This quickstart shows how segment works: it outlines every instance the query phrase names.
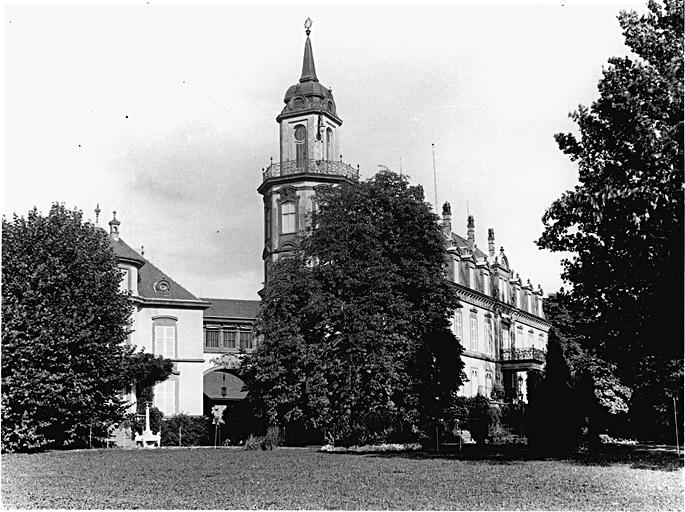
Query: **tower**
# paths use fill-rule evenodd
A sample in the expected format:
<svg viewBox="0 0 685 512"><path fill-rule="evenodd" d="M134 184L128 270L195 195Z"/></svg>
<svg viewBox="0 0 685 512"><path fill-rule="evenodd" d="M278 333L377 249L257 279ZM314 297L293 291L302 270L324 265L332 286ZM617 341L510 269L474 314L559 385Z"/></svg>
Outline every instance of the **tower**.
<svg viewBox="0 0 685 512"><path fill-rule="evenodd" d="M288 88L284 98L285 105L276 120L279 125L280 141L279 162L270 164L263 172L263 180L258 189L264 200L264 243L263 258L266 283L271 264L281 256L293 250L298 236L306 229L309 221L309 214L315 206L316 186L328 184L337 184L358 179L358 170L342 162L340 139L340 128L343 121L338 117L331 89L323 86L319 81L316 73L310 36L311 18L305 22L306 36L301 77L298 83Z"/></svg>

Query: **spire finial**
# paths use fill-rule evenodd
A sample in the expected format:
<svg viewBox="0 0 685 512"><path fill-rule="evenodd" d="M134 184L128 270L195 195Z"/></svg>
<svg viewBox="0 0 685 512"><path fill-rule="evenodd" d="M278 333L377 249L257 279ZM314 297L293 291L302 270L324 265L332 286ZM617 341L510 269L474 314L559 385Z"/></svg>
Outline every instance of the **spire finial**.
<svg viewBox="0 0 685 512"><path fill-rule="evenodd" d="M110 233L111 237L115 240L119 240L119 228L120 222L116 217L116 211L113 211L113 218L109 223L110 229Z"/></svg>
<svg viewBox="0 0 685 512"><path fill-rule="evenodd" d="M309 40L310 29L312 22L311 18L307 18L305 22L305 26L307 37L305 44L305 47L301 77L299 81L300 83L310 81L318 82L318 79L316 75L312 48L310 38Z"/></svg>
<svg viewBox="0 0 685 512"><path fill-rule="evenodd" d="M96 208L94 211L96 216L95 220L95 224L98 225L99 219L99 214L101 213L101 209L99 208L99 204L100 203L96 204Z"/></svg>

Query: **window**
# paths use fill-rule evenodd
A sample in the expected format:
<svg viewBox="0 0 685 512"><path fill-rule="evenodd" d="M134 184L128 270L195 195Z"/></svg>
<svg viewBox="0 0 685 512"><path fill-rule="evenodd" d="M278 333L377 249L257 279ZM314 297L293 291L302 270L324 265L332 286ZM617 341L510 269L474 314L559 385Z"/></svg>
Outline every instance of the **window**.
<svg viewBox="0 0 685 512"><path fill-rule="evenodd" d="M486 348L486 352L490 355L494 355L494 342L493 335L492 322L490 317L485 317L485 332Z"/></svg>
<svg viewBox="0 0 685 512"><path fill-rule="evenodd" d="M471 343L470 346L472 350L477 351L478 349L478 336L477 317L475 313L470 316L470 339Z"/></svg>
<svg viewBox="0 0 685 512"><path fill-rule="evenodd" d="M515 342L516 343L512 344L512 348L522 348L523 346L523 330L521 326L518 326L516 330Z"/></svg>
<svg viewBox="0 0 685 512"><path fill-rule="evenodd" d="M510 335L509 328L503 325L502 330L502 348L509 349L510 347L511 340L510 339Z"/></svg>
<svg viewBox="0 0 685 512"><path fill-rule="evenodd" d="M469 267L467 262L463 261L462 260L460 267L460 284L461 284L467 287L470 285Z"/></svg>
<svg viewBox="0 0 685 512"><path fill-rule="evenodd" d="M153 318L153 352L157 355L161 355L167 358L176 358L177 347L176 346L176 318Z"/></svg>
<svg viewBox="0 0 685 512"><path fill-rule="evenodd" d="M237 332L234 328L230 330L222 330L222 348L227 349L232 349L236 348L236 344Z"/></svg>
<svg viewBox="0 0 685 512"><path fill-rule="evenodd" d="M220 331L215 329L211 330L205 330L205 348L219 348L219 339Z"/></svg>
<svg viewBox="0 0 685 512"><path fill-rule="evenodd" d="M530 329L528 336L528 343L529 347L533 348L535 347L534 336L534 332L531 330Z"/></svg>
<svg viewBox="0 0 685 512"><path fill-rule="evenodd" d="M172 415L177 413L176 399L177 393L177 380L172 377L157 385L154 390L154 404L160 411L166 415Z"/></svg>
<svg viewBox="0 0 685 512"><path fill-rule="evenodd" d="M491 396L492 388L493 387L492 372L490 371L486 371L485 374L485 388L486 396L489 397Z"/></svg>
<svg viewBox="0 0 685 512"><path fill-rule="evenodd" d="M463 340L463 333L462 316L462 312L458 310L458 311L455 312L455 336L459 338L460 342Z"/></svg>
<svg viewBox="0 0 685 512"><path fill-rule="evenodd" d="M120 274L121 272L120 291L128 294L131 289L130 282L130 269L124 268L119 268Z"/></svg>
<svg viewBox="0 0 685 512"><path fill-rule="evenodd" d="M253 348L253 338L254 336L252 331L240 331L240 347L242 348L249 349Z"/></svg>
<svg viewBox="0 0 685 512"><path fill-rule="evenodd" d="M294 135L296 148L296 164L299 170L306 170L307 152L307 129L303 125L299 125L295 127Z"/></svg>
<svg viewBox="0 0 685 512"><path fill-rule="evenodd" d="M470 396L476 396L478 392L478 371L475 367L471 369L470 384Z"/></svg>
<svg viewBox="0 0 685 512"><path fill-rule="evenodd" d="M265 239L270 241L271 237L271 209L272 208L269 207L265 208Z"/></svg>
<svg viewBox="0 0 685 512"><path fill-rule="evenodd" d="M333 138L333 133L331 128L326 129L326 160L333 160L332 146Z"/></svg>
<svg viewBox="0 0 685 512"><path fill-rule="evenodd" d="M281 233L285 234L290 233L294 233L296 230L296 210L295 203L291 201L281 204Z"/></svg>

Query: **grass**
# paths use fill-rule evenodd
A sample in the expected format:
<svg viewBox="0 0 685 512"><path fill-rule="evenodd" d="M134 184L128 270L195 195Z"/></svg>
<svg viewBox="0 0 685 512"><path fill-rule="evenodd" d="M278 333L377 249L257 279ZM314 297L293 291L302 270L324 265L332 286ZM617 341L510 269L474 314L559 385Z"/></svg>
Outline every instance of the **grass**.
<svg viewBox="0 0 685 512"><path fill-rule="evenodd" d="M518 460L491 454L479 457L476 452L461 457L420 453L354 454L321 453L311 449L280 449L272 451L247 452L239 449L163 449L150 451L118 450L67 451L36 454L9 454L2 457L2 507L7 508L147 509L448 509L470 510L563 509L580 510L683 510L681 463L674 454L629 450L568 460Z"/></svg>

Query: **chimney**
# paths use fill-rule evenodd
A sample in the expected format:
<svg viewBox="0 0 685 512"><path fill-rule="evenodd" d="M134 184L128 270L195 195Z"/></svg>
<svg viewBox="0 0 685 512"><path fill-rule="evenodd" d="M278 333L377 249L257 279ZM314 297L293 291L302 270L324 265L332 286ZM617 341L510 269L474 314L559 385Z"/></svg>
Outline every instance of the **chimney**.
<svg viewBox="0 0 685 512"><path fill-rule="evenodd" d="M442 229L443 233L446 238L451 238L451 230L452 232L451 223L451 207L449 202L444 202L442 210L442 216L443 220L442 225Z"/></svg>
<svg viewBox="0 0 685 512"><path fill-rule="evenodd" d="M488 251L490 259L495 257L495 244L494 229L489 227L488 232Z"/></svg>
<svg viewBox="0 0 685 512"><path fill-rule="evenodd" d="M116 219L116 211L113 211L113 219L109 222L110 230L110 235L113 240L118 241L119 239L119 227L120 223L121 222Z"/></svg>
<svg viewBox="0 0 685 512"><path fill-rule="evenodd" d="M475 244L475 226L474 217L471 215L469 215L467 221L467 228L468 248L470 252L473 252Z"/></svg>

